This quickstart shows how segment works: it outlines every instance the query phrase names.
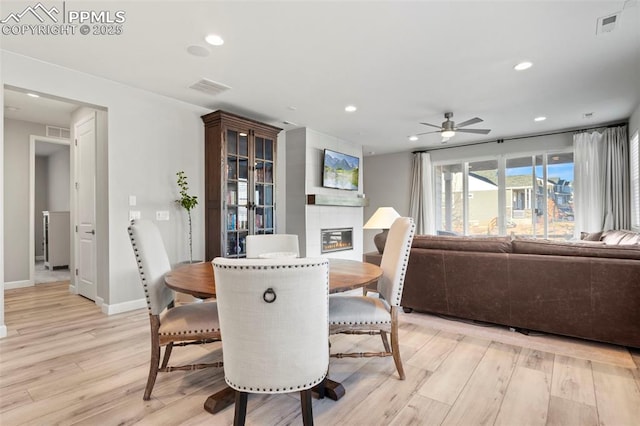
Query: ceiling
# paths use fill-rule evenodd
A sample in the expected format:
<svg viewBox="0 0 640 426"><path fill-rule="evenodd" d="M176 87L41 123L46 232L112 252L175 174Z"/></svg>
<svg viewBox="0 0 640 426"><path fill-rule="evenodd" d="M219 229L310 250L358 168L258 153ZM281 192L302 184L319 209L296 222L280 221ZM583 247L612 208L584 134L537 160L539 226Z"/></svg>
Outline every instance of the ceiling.
<svg viewBox="0 0 640 426"><path fill-rule="evenodd" d="M410 143L408 136L432 130L418 122L442 123L445 111L454 111L454 121L461 122L476 116L485 120L469 128L491 128L490 135L458 134L447 142L448 146L601 124L628 118L640 102L640 6L636 0L620 1L424 1L404 2L366 1L206 2L202 1L66 2L67 8L114 11L121 10L127 15L120 35L2 36L3 49L110 79L214 110L224 109L288 129L304 126L363 146L365 155L441 147L440 134L425 135ZM204 77L232 88L213 96L188 87ZM621 12L614 31L596 35L597 19ZM3 1L2 18L9 12L19 12L33 2ZM222 35L225 45L207 48L203 38L210 33ZM195 45L208 49L206 58L189 54L186 47ZM524 59L534 63L529 70L517 72L512 67ZM350 114L343 110L350 103L359 108ZM534 122L536 116L547 116L546 121Z"/></svg>

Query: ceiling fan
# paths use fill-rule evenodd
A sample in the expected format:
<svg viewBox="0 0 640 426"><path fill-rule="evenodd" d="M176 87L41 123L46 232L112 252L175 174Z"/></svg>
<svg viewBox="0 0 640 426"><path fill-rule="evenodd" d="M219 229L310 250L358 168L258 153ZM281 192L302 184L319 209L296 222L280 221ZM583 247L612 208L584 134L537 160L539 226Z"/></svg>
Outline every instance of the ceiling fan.
<svg viewBox="0 0 640 426"><path fill-rule="evenodd" d="M464 127L482 122L483 120L477 117L465 121L457 125L454 121L450 121L454 114L451 112L447 112L444 114L445 120L441 125L437 125L421 122L420 124L437 128L440 130L434 131L415 134L417 136L434 133L440 133L444 141L445 141L454 136L458 132L481 134L487 134L492 130L488 129L464 129Z"/></svg>

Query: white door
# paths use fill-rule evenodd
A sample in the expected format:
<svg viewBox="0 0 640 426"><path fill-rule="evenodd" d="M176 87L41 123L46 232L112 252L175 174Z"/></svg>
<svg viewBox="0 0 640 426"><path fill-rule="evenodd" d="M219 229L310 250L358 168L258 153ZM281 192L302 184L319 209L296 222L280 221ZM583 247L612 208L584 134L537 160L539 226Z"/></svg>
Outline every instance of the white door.
<svg viewBox="0 0 640 426"><path fill-rule="evenodd" d="M96 117L94 113L74 123L75 133L76 171L76 181L75 185L77 202L76 217L77 228L76 237L76 286L78 294L95 301L97 294L96 271L96 236L95 232L96 204L96 180L95 166L96 144Z"/></svg>

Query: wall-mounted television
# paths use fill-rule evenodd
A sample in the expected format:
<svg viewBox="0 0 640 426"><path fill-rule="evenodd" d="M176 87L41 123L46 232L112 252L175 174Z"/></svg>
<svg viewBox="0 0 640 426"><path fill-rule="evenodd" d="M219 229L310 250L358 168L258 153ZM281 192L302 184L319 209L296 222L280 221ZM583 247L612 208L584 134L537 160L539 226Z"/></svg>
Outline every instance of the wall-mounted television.
<svg viewBox="0 0 640 426"><path fill-rule="evenodd" d="M359 158L327 149L324 149L322 184L323 187L357 191L359 180Z"/></svg>

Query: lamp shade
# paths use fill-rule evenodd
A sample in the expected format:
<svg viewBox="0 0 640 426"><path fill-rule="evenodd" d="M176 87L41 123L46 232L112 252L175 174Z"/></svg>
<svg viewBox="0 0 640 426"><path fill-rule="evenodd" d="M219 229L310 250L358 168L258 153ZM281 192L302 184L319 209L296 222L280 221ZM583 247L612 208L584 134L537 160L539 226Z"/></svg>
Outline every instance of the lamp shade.
<svg viewBox="0 0 640 426"><path fill-rule="evenodd" d="M376 211L366 223L363 227L365 229L389 229L395 220L396 218L400 217L399 213L392 207L379 207Z"/></svg>

